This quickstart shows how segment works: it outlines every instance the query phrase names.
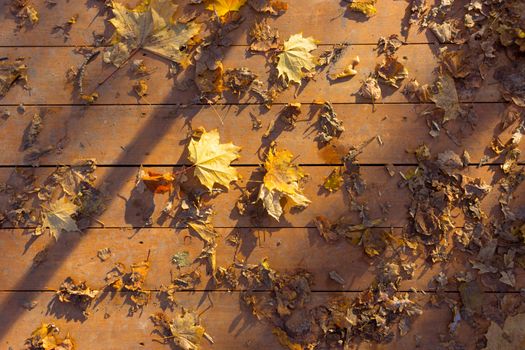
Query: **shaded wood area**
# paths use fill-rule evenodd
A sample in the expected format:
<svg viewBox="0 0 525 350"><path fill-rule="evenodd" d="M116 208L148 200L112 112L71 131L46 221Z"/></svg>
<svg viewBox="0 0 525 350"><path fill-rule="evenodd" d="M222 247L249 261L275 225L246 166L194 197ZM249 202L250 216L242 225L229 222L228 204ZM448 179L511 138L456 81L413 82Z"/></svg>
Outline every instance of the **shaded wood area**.
<svg viewBox="0 0 525 350"><path fill-rule="evenodd" d="M84 91L101 95L92 105L86 105L79 95L78 87L66 77L67 68L77 69L85 59L80 49L103 51L108 42L92 45L98 34L110 38L110 10L99 0L33 1L41 20L33 28L19 27L10 8L11 0L0 0L0 58L5 61L23 57L28 67L28 85L14 83L0 102L0 214L26 197L18 193L27 179L34 180L36 197L53 171L93 159L96 163L94 187L103 193L104 211L78 221L80 232L63 232L55 238L47 234L35 235L34 217L21 226L0 215L0 349L18 350L40 323L54 322L64 334L71 333L77 349L170 349L159 341L149 316L161 310L173 316L180 307L196 311L215 344L203 339L203 349L283 349L270 322L258 320L240 298L247 291L269 296L276 289L226 285L210 273L207 259L202 258L203 240L167 210L167 203L183 206L176 193L154 193L136 190L138 170L179 174L193 164L188 159L188 144L195 128L218 129L222 143L232 142L241 148L241 157L232 163L240 178L228 188L201 196L203 204L214 210L213 225L217 231L216 266L221 267L266 264L280 273L308 270L312 275L311 298L306 302L309 310L338 298L358 299L377 286L378 276L393 254L404 253L404 263L415 265L412 277L400 281L396 295L409 295L424 311L404 328L395 326L393 340L383 345L360 339L357 349L455 349L456 342L466 349L481 349L490 320L456 319L465 297L472 295L477 314L486 313L502 324L510 310L521 310L525 283L525 258L505 263L514 274L513 285L503 282L498 270L481 273L472 263L479 255L467 249L456 249L454 244L462 230L473 229L463 206L452 208L446 248L447 260L433 264L423 244L410 251L391 242L403 241L415 220L413 210L418 204L407 179L424 169L415 153L419 146L427 145L433 157L448 150L469 156L451 178L459 183L475 178L492 190L478 200L483 219L503 220L510 211L519 218L525 218L525 181L519 183L508 198L502 168L508 153L497 154L490 145L496 137L504 144L513 137L514 128L501 128L510 111L494 72L511 61L502 55L483 68L483 87L459 93L460 118L442 123L436 135L433 114L437 104L412 98L402 89L382 84L382 99L373 103L358 94L362 83L385 58L377 52L377 39L397 33L404 42L396 54L410 72L403 86L414 77L421 84L435 83L444 47L429 30L422 31L415 25L408 29L411 1L377 0L377 15L369 18L346 9L347 2L328 0L289 0L288 12L268 19L284 40L296 33L314 37L320 43L315 55L345 41L351 44L333 69L341 71L358 56L357 76L333 82L325 69L296 89L294 85L279 94L269 107L251 93L239 97L226 90L216 105L204 103L195 84L186 78L196 72L193 65L174 78L168 60L140 50L134 57L143 60L150 73L137 78L128 64L118 70L98 57L85 68ZM302 184L304 195L312 201L306 208L286 210L279 221L267 215L259 220L239 212L239 198L263 184L265 158L274 143L291 151L307 176ZM225 36L223 68L247 67L265 83L278 73L267 56L248 53L250 28L263 17L246 5L240 11L245 21ZM127 266L147 260L151 266L142 286L150 294L148 304L134 313L126 291L110 291L105 277L119 262ZM85 316L75 305L59 303L55 291L69 277L102 291ZM344 158L352 147L366 144L354 164L364 189L343 188L331 194L323 185L331 173L345 164ZM319 141L319 112L324 101L331 101L346 130L328 144ZM314 219L321 217L333 223L341 218L364 227L333 243L322 237ZM194 285L175 291L176 307L170 307L162 290L182 273L195 273L199 277ZM282 121L281 112L291 102L301 102L301 113L293 127ZM367 238L389 236L380 256L366 253ZM42 117L43 125L31 147L24 146L34 115ZM138 97L132 85L140 78L150 86L146 97ZM179 269L174 262L175 254L186 253L192 264ZM78 19L66 33L56 28L78 13ZM24 209L42 207L37 200L24 202ZM466 289L472 276L480 277L473 290ZM442 289L438 282L445 275L450 281ZM107 258L98 257L105 248L111 251ZM19 209L15 214L28 215L35 213ZM468 2L457 1L458 11ZM180 0L181 7L196 7ZM438 180L430 185L440 189ZM369 218L378 221L367 226ZM133 5L140 1L121 1Z"/></svg>

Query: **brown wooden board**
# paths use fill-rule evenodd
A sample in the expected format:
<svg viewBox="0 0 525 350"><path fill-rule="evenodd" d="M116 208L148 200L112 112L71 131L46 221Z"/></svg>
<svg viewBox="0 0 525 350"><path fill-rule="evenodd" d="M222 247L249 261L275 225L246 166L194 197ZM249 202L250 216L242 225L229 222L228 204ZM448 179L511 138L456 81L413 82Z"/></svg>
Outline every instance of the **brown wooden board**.
<svg viewBox="0 0 525 350"><path fill-rule="evenodd" d="M0 241L4 252L0 257L0 290L56 290L67 277L86 282L92 288L100 289L104 287L106 274L119 262L129 266L149 258L151 267L144 285L144 289L157 290L170 284L171 276L198 270L202 281L195 286L195 290L215 290L232 288L215 283L207 272L206 262L197 260L204 244L187 230L159 229L146 228L141 230L125 229L90 229L83 233L63 233L57 240L47 235L35 239L20 230L0 230ZM327 243L314 228L306 229L301 228L273 230L231 229L218 229L217 266L227 267L234 262L245 262L249 264L258 264L267 257L271 267L280 272L293 272L303 268L313 275L313 291L357 291L366 289L374 282L376 272L389 253L371 259L363 251L363 247L346 242ZM424 261L423 247L420 251L408 256L406 262L413 261L416 267L413 279L401 282L400 290L434 290L433 278L440 272L445 273L451 281L446 290L458 291L452 277L457 273L468 271L475 273L468 262L472 257L454 248L447 263L430 264ZM488 291L501 291L518 290L525 287L525 270L516 267L516 285L515 290L497 282L499 274L486 274L482 276L483 288ZM192 265L179 270L171 261L174 254L187 251ZM243 243L237 248L226 241L231 234L238 234ZM102 262L97 256L97 252L105 248L111 249L111 256ZM329 278L330 271L335 271L346 281L342 285ZM391 232L394 237L401 237L402 229L396 229ZM39 264L34 263L36 255L45 256ZM374 229L373 234L380 233L381 229ZM235 290L247 288L241 284Z"/></svg>
<svg viewBox="0 0 525 350"><path fill-rule="evenodd" d="M269 23L278 29L283 39L287 39L291 35L302 31L305 36L312 36L324 44L331 44L347 41L353 44L375 44L380 37L398 33L402 39L406 35L403 27L406 22L406 14L409 4L402 1L379 0L377 4L378 14L368 20L362 15L345 11L345 3L327 0L309 0L307 6L300 0L289 0L289 10L280 17L269 16ZM110 17L102 1L92 0L86 1L80 0L62 1L51 7L43 0L35 0L31 1L40 16L40 20L34 27L18 29L14 16L9 9L12 0L1 0L0 5L3 28L0 34L0 46L81 46L93 44L93 32L100 34L104 33L108 39L113 30L107 21ZM245 19L241 26L232 32L229 36L234 44L243 45L248 43L248 33L252 25L263 16L259 15L247 5L240 11ZM422 32L415 25L408 35L407 42L435 42L433 35ZM77 21L68 31L67 40L62 31L55 29L56 25L62 25L76 14L80 14ZM177 0L173 3L183 5L189 2ZM118 1L131 4L138 1Z"/></svg>
<svg viewBox="0 0 525 350"><path fill-rule="evenodd" d="M274 106L269 110L255 106L199 106L175 108L171 106L146 106L28 107L21 114L16 106L0 108L11 116L0 120L0 149L11 150L0 154L0 165L20 165L33 163L29 156L34 149L46 149L52 147L52 151L40 158L39 165L71 164L79 159L92 158L102 165L177 164L187 163L185 151L191 129L202 126L209 130L217 128L221 136L221 142L232 142L242 147L241 157L236 164L260 164L266 146L273 140L298 156L297 161L303 164L337 164L352 145L357 145L379 135L383 145L376 139L365 148L358 159L362 164L406 164L416 162L411 151L426 143L434 154L451 149L460 155L465 149L471 154L471 162L478 163L485 154L491 156L490 162L500 162L488 148L494 135L500 132L499 123L505 106L501 104L477 104L472 107L478 118L476 126L462 120L450 121L439 137L430 137L426 118L421 115L430 105L395 105L334 105L338 118L343 121L345 129L341 136L327 145L317 140L320 105L303 105L300 119L292 131L284 122L277 122L274 132L267 137L263 137L270 123L278 118L283 106ZM24 151L21 147L25 131L35 114L41 115L45 122L34 147ZM259 130L253 129L253 118L259 119L263 125ZM504 143L512 131L510 127L500 136Z"/></svg>
<svg viewBox="0 0 525 350"><path fill-rule="evenodd" d="M48 292L26 293L0 292L0 306L3 311L0 315L0 337L3 347L18 349L22 347L25 340L43 322L54 322L60 328L63 335L69 332L79 349L96 349L102 346L106 350L134 349L168 349L169 346L160 344L152 340L156 337L152 332L154 328L149 318L151 314L161 311L159 303L154 299L142 311L130 316L123 295L116 295L113 299L108 295L95 309L87 319L83 320L81 314L71 305L58 304L48 307L54 295ZM202 344L204 349L282 349L271 332L271 327L263 322L257 322L250 312L239 304L239 294L224 292L198 293L180 293L179 301L182 306L202 313L201 319L206 331L213 339L215 344L211 345L205 341ZM418 303L424 307L423 315L415 318L408 334L403 337L396 336L391 343L380 345L363 342L358 349L415 349L417 342L422 349L436 349L440 347L440 335L448 334L448 325L452 320L451 311L444 305L440 308L428 307L429 296L416 296ZM466 349L474 349L476 341L484 336L468 326L466 322L461 322L457 334L458 340L466 345ZM342 296L352 298L357 293L315 293L312 297L311 308L335 297ZM34 301L38 303L33 310L27 311L22 304ZM493 302L497 298L489 294L486 298ZM177 314L168 310L167 314L173 317ZM451 300L457 299L457 295L451 294ZM204 312L212 303L213 307Z"/></svg>
<svg viewBox="0 0 525 350"><path fill-rule="evenodd" d="M169 63L165 60L148 53L139 53L133 59L141 58L152 73L146 77L138 77L131 72L129 63L113 74L115 67L103 62L100 54L87 68L84 83L85 93L91 93L96 90L99 94L98 104L172 104L197 102L199 94L193 83L182 76L178 82L169 78ZM7 48L3 50L3 55L11 59L27 57L29 87L25 89L18 83L0 100L0 104L83 104L73 84L66 79L66 72L69 67L77 68L84 60L84 56L75 53L73 48ZM292 86L277 97L275 102L286 103L294 101L310 103L316 100L327 100L333 103L368 103L372 102L357 95L363 80L375 71L376 64L381 63L384 57L378 57L374 45L351 46L334 68L343 70L357 55L362 62L357 66L358 74L348 80L331 82L324 71L318 74L314 81L304 82L299 90ZM421 84L432 83L436 80L435 70L438 64L439 45L406 45L398 50L398 55L410 73L405 82L415 77ZM224 68L234 68L247 67L259 76L262 81L268 81L268 73L276 69L263 55L247 55L246 47L237 46L225 48ZM462 101L489 102L501 101L500 93L491 72L487 72L484 86L470 96L461 96ZM398 89L382 84L383 99L376 103L404 103L409 102L403 92L403 87ZM223 103L260 103L254 96L247 96L240 99L226 91ZM133 84L140 79L145 80L149 87L147 96L139 98L133 90ZM192 77L193 68L191 67L184 73ZM101 87L97 85L111 76ZM501 62L497 66L505 64Z"/></svg>
<svg viewBox="0 0 525 350"><path fill-rule="evenodd" d="M320 214L331 220L336 220L342 215L347 215L350 220L360 223L358 212L350 210L349 197L340 190L330 195L320 187L334 167L305 166L304 170L309 174L309 179L304 186L304 194L314 200L305 210L287 210L279 222L269 217L258 223L253 223L249 217L239 215L235 205L241 194L240 188L244 188L249 181L256 183L262 179L262 172L257 171L257 167L239 167L239 172L243 180L238 183L239 187L232 185L229 191L218 196L210 201L216 213L213 221L216 227L305 227L313 227L313 219ZM98 182L108 196L107 209L98 219L108 227L144 227L151 213L153 227L167 227L175 225L172 219L160 215L169 195L154 195L148 191L141 193L134 191L138 167L111 167L97 169ZM405 227L408 218L407 207L411 204L407 189L399 186L401 179L400 175L389 176L385 168L381 166L375 167L361 167L362 177L367 184L367 188L362 195L355 198L360 203L366 203L369 209L369 216L373 219L384 218L383 227ZM480 168L472 166L465 170L464 174L473 177L480 177L486 184L495 184L502 174L498 166L487 166ZM490 216L500 215L498 198L499 190L496 185L493 190L482 202L482 209ZM515 192L511 207L518 215L522 215L524 199L523 182ZM0 181L6 181L13 173L13 168L0 168ZM52 170L48 168L36 168L34 174L42 181ZM458 208L453 213L457 225L462 226L463 218ZM154 168L147 168L160 173L174 170L171 168ZM405 173L415 167L397 167L397 171ZM99 223L93 223L98 228Z"/></svg>

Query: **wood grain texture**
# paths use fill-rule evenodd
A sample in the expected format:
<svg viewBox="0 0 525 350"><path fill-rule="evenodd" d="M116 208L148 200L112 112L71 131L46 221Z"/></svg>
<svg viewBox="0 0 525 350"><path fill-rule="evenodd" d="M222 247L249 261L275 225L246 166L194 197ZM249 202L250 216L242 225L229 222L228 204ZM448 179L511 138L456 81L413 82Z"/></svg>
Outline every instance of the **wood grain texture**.
<svg viewBox="0 0 525 350"><path fill-rule="evenodd" d="M79 349L94 349L103 344L105 350L129 349L134 350L151 349L155 350L168 349L169 347L153 341L153 325L149 319L149 315L162 310L154 299L139 313L129 316L128 308L122 295L117 295L113 298L107 297L100 303L86 320L78 320L79 313L69 305L57 305L48 309L48 305L52 298L52 293L10 293L0 292L0 305L6 305L6 310L0 314L0 336L4 347L21 348L25 340L35 328L43 322L54 322L65 333L69 332L74 339ZM208 333L213 337L215 344L202 343L204 349L282 349L271 332L271 327L265 323L256 321L249 311L239 305L238 293L217 292L206 294L197 291L196 293L180 293L180 304L190 309L202 312L213 302L213 307L202 314L201 319ZM417 296L418 303L425 308L422 316L415 318L408 334L403 337L396 336L393 342L381 345L371 344L364 342L359 346L359 350L378 349L400 350L416 348L416 335L421 338L418 342L423 349L437 349L440 345L439 335L448 333L447 326L452 320L448 307L434 308L427 305L430 296ZM465 344L467 349L473 349L479 335L475 333L466 323L461 322L457 334L460 341ZM309 306L313 307L337 296L355 297L357 293L315 293ZM20 305L32 301L39 302L31 312L26 310ZM495 297L487 294L487 300L495 301ZM13 315L20 316L12 323ZM452 293L451 299L458 299ZM174 316L169 310L166 314Z"/></svg>
<svg viewBox="0 0 525 350"><path fill-rule="evenodd" d="M405 37L404 20L409 4L403 1L379 0L377 4L378 14L368 20L362 15L345 11L345 4L338 1L316 0L309 0L307 6L300 0L289 0L289 10L280 17L269 17L269 23L279 31L283 40L298 32L312 36L324 44L331 44L348 41L354 44L375 44L380 37L395 34ZM74 0L59 2L54 6L47 6L44 0L36 0L32 1L40 16L40 21L32 28L17 29L14 15L9 11L10 0L0 0L0 8L3 12L1 17L4 25L0 35L0 46L76 46L93 45L93 32L98 34L105 33L108 38L111 34L113 28L108 28L107 19L111 17L104 8L103 2L95 0ZM240 9L245 21L228 36L235 45L246 45L248 41L247 33L253 24L262 17L248 6ZM433 36L419 31L413 27L407 38L407 42L436 42ZM79 14L78 22L69 29L69 38L65 39L61 31L57 31L54 27L64 23L75 14ZM177 0L173 2L180 5L188 4L188 0ZM119 2L132 4L138 1L128 0Z"/></svg>
<svg viewBox="0 0 525 350"><path fill-rule="evenodd" d="M300 120L292 131L285 123L277 122L274 132L268 137L263 137L270 123L278 118L283 106L274 106L269 110L255 106L200 106L175 108L171 106L145 106L27 107L24 113L19 113L16 107L4 107L12 115L6 119L0 119L0 149L10 149L0 154L0 165L17 165L32 164L29 154L35 149L54 149L40 158L39 163L43 165L70 164L79 159L92 158L100 165L187 164L186 146L191 129L202 126L209 130L218 128L222 142L233 142L242 147L241 157L236 164L260 164L265 149L273 140L300 157L296 160L303 164L337 164L351 146L355 146L379 135L384 145L374 141L366 147L358 159L362 164L408 164L416 162L411 151L426 143L434 154L451 149L460 155L465 149L470 153L472 163L478 163L483 156L490 155L490 162L501 162L487 148L493 136L501 131L498 125L504 108L503 104L476 105L472 106L477 119L477 125L471 125L461 119L447 123L448 136L445 129L437 139L430 136L426 118L421 115L430 105L364 105L334 105L335 109L346 130L328 145L322 144L316 139L319 128L318 123L320 107L316 105L302 105ZM33 149L24 151L21 147L24 133L35 113L44 118L43 128ZM263 126L256 131L252 128L253 118L259 119ZM511 135L510 127L500 136L504 143Z"/></svg>
<svg viewBox="0 0 525 350"><path fill-rule="evenodd" d="M96 104L165 104L196 103L199 93L192 82L181 76L179 83L168 77L169 63L149 53L139 53L134 58L141 58L152 73L146 77L138 77L131 72L129 64L120 69L100 87L98 85L115 71L115 66L103 63L100 55L87 68L84 83L85 94L96 90L100 96ZM26 56L28 65L29 89L24 89L20 83L13 86L5 97L0 100L0 104L83 104L73 84L67 81L66 72L69 67L76 67L83 62L84 57L75 53L72 48L5 48L2 54L12 59ZM361 61L357 68L359 74L348 80L331 82L324 71L317 75L314 80L303 84L298 92L294 85L278 96L275 103L288 103L294 101L310 103L316 100L325 100L335 103L371 103L358 95L362 82L371 72L375 71L376 64L381 63L383 58L378 56L374 45L361 45L350 47L336 65L335 69L342 69L348 65L354 57L359 56ZM399 49L398 56L404 63L409 72L409 78L405 79L405 84L411 78L415 78L422 84L435 82L436 77L435 70L438 65L438 45L407 45ZM225 47L223 64L225 68L235 68L246 67L253 71L264 82L268 81L269 73L276 69L263 55L247 55L246 47ZM501 102L498 86L494 81L492 72L488 72L483 88L479 89L471 96L461 96L463 102ZM403 87L398 89L382 84L383 96L382 103L404 103L409 102L403 92ZM139 99L133 89L133 83L143 78L149 86L148 95ZM254 97L246 96L240 99L229 93L225 93L224 103L260 103ZM185 73L192 77L193 65ZM501 66L506 62L499 62L496 66Z"/></svg>
<svg viewBox="0 0 525 350"><path fill-rule="evenodd" d="M0 241L4 252L0 257L0 266L5 266L0 272L0 290L56 290L66 278L70 277L77 281L86 281L91 288L102 289L105 284L104 277L119 262L127 266L144 260L149 256L151 267L144 285L144 289L157 290L170 284L171 276L196 270L201 273L201 281L192 290L226 290L229 286L218 286L206 272L206 266L201 266L197 259L204 244L186 229L179 230L146 228L141 230L123 229L91 229L81 234L73 233L62 234L57 241L47 235L34 240L22 230L0 230ZM234 262L244 261L249 264L259 264L263 258L268 258L271 267L280 272L292 272L303 268L313 274L313 291L357 291L366 289L374 282L377 270L387 255L371 258L364 254L363 248L344 241L333 243L325 242L315 228L305 229L301 228L272 230L230 229L218 229L217 266L227 267ZM473 257L452 248L450 259L445 263L432 265L425 261L423 250L406 259L415 263L416 269L413 279L401 282L400 290L434 290L433 278L442 271L452 280L446 290L458 291L453 277L456 273L468 271L475 273L468 261ZM517 267L515 290L497 282L499 275L483 275L483 288L488 291L516 291L525 286L525 271ZM173 254L188 251L192 265L179 271L171 262ZM242 238L242 244L237 248L227 242L228 235L236 233ZM97 256L97 251L109 247L112 255L103 263ZM346 282L342 285L329 278L329 271L336 271ZM42 251L46 252L43 262L34 265L34 257ZM391 232L396 237L401 237L402 229L396 229ZM236 289L245 289L241 283ZM374 233L380 233L381 229L374 229Z"/></svg>
<svg viewBox="0 0 525 350"><path fill-rule="evenodd" d="M241 194L239 187L234 186L228 191L207 202L213 206L216 213L213 222L216 227L314 227L312 220L317 216L322 215L333 221L343 215L360 224L359 213L350 210L349 198L341 191L328 195L321 187L325 178L332 171L332 167L305 166L304 170L309 174L309 179L304 186L304 192L307 197L314 199L307 209L287 211L279 222L269 217L256 224L249 217L239 215L235 204ZM151 214L153 227L169 227L174 225L174 221L161 215L169 195L154 195L147 191L143 193L134 192L137 167L111 167L109 168L99 168L96 173L99 186L104 189L108 199L106 210L98 219L108 227L144 227ZM408 190L399 186L401 175L389 176L384 167L362 167L362 177L367 184L367 189L355 199L361 203L366 203L369 209L371 219L384 218L383 227L404 227L407 223L407 208L410 204ZM497 166L486 166L481 168L470 167L463 172L470 177L480 177L485 183L494 185L502 174ZM489 215L493 217L500 215L497 185L493 190L482 202L482 208ZM242 179L238 184L243 189L249 181L257 182L262 180L262 173L255 167L242 167L238 169ZM511 207L519 215L523 215L525 195L523 182L516 191ZM459 208L455 208L452 214L458 227L463 224L463 217ZM49 168L36 168L34 174L42 180L51 172ZM4 181L12 175L14 169L2 168L0 172L0 181ZM174 170L171 168L160 168L154 167L148 169L161 173ZM397 171L404 173L414 167L397 167ZM98 223L92 224L99 227Z"/></svg>

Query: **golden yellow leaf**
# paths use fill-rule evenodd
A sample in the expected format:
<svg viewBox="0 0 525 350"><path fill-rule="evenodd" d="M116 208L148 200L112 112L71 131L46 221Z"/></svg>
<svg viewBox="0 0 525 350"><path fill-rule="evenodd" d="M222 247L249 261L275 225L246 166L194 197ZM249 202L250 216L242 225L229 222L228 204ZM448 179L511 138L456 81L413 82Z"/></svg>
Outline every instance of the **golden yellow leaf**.
<svg viewBox="0 0 525 350"><path fill-rule="evenodd" d="M353 0L348 6L348 8L352 11L359 12L367 16L367 17L371 17L375 15L377 12L377 8L376 10L375 4L378 0Z"/></svg>
<svg viewBox="0 0 525 350"><path fill-rule="evenodd" d="M220 17L223 17L230 12L239 11L240 8L245 4L247 0L209 0L206 9L213 11Z"/></svg>
<svg viewBox="0 0 525 350"><path fill-rule="evenodd" d="M343 168L341 167L336 167L325 180L323 186L324 188L330 192L335 192L339 190L343 183L344 182L342 174L343 172Z"/></svg>
<svg viewBox="0 0 525 350"><path fill-rule="evenodd" d="M26 340L26 348L32 350L30 349L47 350L74 350L75 348L72 338L67 333L66 338L62 339L58 336L60 331L58 327L53 324L43 324L31 333L31 337Z"/></svg>
<svg viewBox="0 0 525 350"><path fill-rule="evenodd" d="M186 62L188 58L187 50L180 49L188 45L191 39L199 33L200 25L192 22L188 23L173 23L172 16L178 7L170 0L143 0L136 8L130 9L118 2L112 1L111 6L114 17L110 21L116 32L113 39L114 45L104 52L104 62L113 64L118 67L126 61L134 50L141 48L177 63Z"/></svg>
<svg viewBox="0 0 525 350"><path fill-rule="evenodd" d="M277 68L279 77L283 77L289 81L301 84L302 78L306 76L305 72L311 72L316 66L315 57L309 52L317 48L316 40L311 37L305 38L303 37L302 32L291 36L288 41L285 42L283 52L278 55L278 63Z"/></svg>
<svg viewBox="0 0 525 350"><path fill-rule="evenodd" d="M219 132L215 129L207 133L202 127L202 132L199 138L193 137L188 145L189 155L188 159L194 164L195 168L194 173L201 183L211 191L215 183L222 185L229 188L229 183L238 179L238 174L236 169L230 166L231 162L239 158L239 152L241 148L231 143L223 144L219 144Z"/></svg>
<svg viewBox="0 0 525 350"><path fill-rule="evenodd" d="M293 158L293 154L287 150L276 150L271 148L264 165L266 172L259 192L258 199L262 200L264 207L271 216L278 220L283 212L281 201L283 198L289 200L289 204L293 207L306 207L311 201L304 196L300 187L299 181L305 177L306 175L300 167L292 163Z"/></svg>

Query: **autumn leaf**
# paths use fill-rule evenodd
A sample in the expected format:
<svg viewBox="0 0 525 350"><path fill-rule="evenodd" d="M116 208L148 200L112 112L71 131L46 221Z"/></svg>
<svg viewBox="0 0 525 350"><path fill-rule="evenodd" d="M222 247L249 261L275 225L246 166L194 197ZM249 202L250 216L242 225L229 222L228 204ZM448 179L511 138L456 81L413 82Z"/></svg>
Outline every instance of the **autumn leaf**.
<svg viewBox="0 0 525 350"><path fill-rule="evenodd" d="M184 350L197 350L201 349L200 344L204 336L211 341L211 337L205 332L205 328L201 325L196 314L183 309L182 312L178 313L171 321L168 316L161 312L155 314L150 317L152 321L162 334L164 342L174 345L179 349Z"/></svg>
<svg viewBox="0 0 525 350"><path fill-rule="evenodd" d="M104 62L113 64L118 67L127 61L134 50L143 49L180 64L184 66L188 65L189 58L185 50L191 39L199 33L201 25L193 23L173 23L172 16L178 7L169 0L143 0L135 9L129 9L118 2L112 1L111 6L114 17L110 21L116 32L113 38L114 45L106 50L104 54Z"/></svg>
<svg viewBox="0 0 525 350"><path fill-rule="evenodd" d="M374 16L377 12L377 8L376 10L375 4L378 0L354 0L348 5L348 9L355 12L359 12L367 16L368 17L370 17Z"/></svg>
<svg viewBox="0 0 525 350"><path fill-rule="evenodd" d="M302 32L291 36L288 41L285 42L283 52L278 55L278 63L277 67L279 77L283 77L289 81L301 84L302 78L306 76L305 72L311 72L316 66L315 57L309 52L317 48L316 40L311 37L305 38L303 37Z"/></svg>
<svg viewBox="0 0 525 350"><path fill-rule="evenodd" d="M292 164L293 154L287 150L277 150L273 147L269 152L264 165L266 172L262 184L260 188L258 197L262 202L269 215L278 220L284 211L281 205L281 200L285 199L289 200L292 207L306 207L311 201L304 196L300 187L299 181L307 176L299 166Z"/></svg>
<svg viewBox="0 0 525 350"><path fill-rule="evenodd" d="M19 60L13 62L5 61L0 62L0 97L5 96L13 84L18 80L23 80L27 82L27 66Z"/></svg>
<svg viewBox="0 0 525 350"><path fill-rule="evenodd" d="M498 350L502 349L509 350L522 350L525 343L525 332L523 326L525 319L525 312L514 316L511 316L506 319L502 327L492 321L485 336L487 340L487 346L482 350Z"/></svg>
<svg viewBox="0 0 525 350"><path fill-rule="evenodd" d="M65 198L62 200L58 200L50 205L48 209L43 210L43 220L42 229L49 229L51 234L56 237L63 231L69 232L80 231L75 221L71 216L77 212L78 208L75 204L68 202Z"/></svg>
<svg viewBox="0 0 525 350"><path fill-rule="evenodd" d="M277 15L284 12L288 9L288 5L286 2L279 0L248 0L249 5L255 10L259 12L266 13L273 15Z"/></svg>
<svg viewBox="0 0 525 350"><path fill-rule="evenodd" d="M248 0L209 0L206 9L213 11L221 18L230 12L240 11L239 10L246 2Z"/></svg>
<svg viewBox="0 0 525 350"><path fill-rule="evenodd" d="M39 328L32 332L31 337L26 340L26 349L31 350L73 350L76 348L71 337L70 337L68 333L64 339L59 337L59 328L53 324L47 324L43 323Z"/></svg>
<svg viewBox="0 0 525 350"><path fill-rule="evenodd" d="M459 99L454 80L450 75L444 75L439 78L437 85L438 92L431 96L431 100L435 103L436 107L444 111L443 122L456 119L459 115L461 110L459 103Z"/></svg>
<svg viewBox="0 0 525 350"><path fill-rule="evenodd" d="M394 57L392 56L387 56L382 63L376 66L376 72L378 76L384 80L384 82L396 88L399 88L399 82L405 79L408 75L408 71L405 66Z"/></svg>
<svg viewBox="0 0 525 350"><path fill-rule="evenodd" d="M343 167L336 167L325 180L323 184L323 187L328 191L332 193L338 191L341 187L344 181L343 176Z"/></svg>
<svg viewBox="0 0 525 350"><path fill-rule="evenodd" d="M175 176L171 173L163 173L163 174L150 171L143 171L142 169L141 176L141 180L148 189L149 190L154 193L162 193L171 192L173 188L173 183L175 180Z"/></svg>
<svg viewBox="0 0 525 350"><path fill-rule="evenodd" d="M237 170L229 165L231 162L239 158L239 152L241 148L231 143L223 144L219 144L219 132L215 129L207 133L203 128L199 128L203 133L198 137L193 136L188 146L189 155L188 159L192 162L195 168L194 173L201 183L211 191L216 183L229 188L229 183L238 179Z"/></svg>

